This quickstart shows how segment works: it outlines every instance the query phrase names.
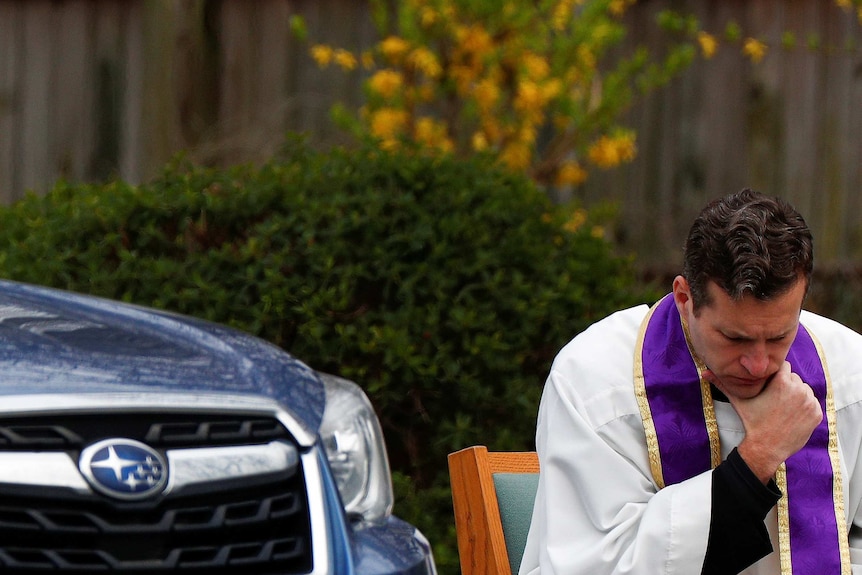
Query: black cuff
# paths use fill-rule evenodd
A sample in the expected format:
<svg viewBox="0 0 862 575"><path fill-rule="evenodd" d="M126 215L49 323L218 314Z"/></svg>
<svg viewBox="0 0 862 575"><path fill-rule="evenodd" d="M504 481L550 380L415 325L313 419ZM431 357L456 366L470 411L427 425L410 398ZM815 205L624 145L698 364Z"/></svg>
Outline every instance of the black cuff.
<svg viewBox="0 0 862 575"><path fill-rule="evenodd" d="M735 449L712 473L712 510L707 550L701 575L735 575L773 551L768 532L763 521L770 510L780 500L781 494L773 480L764 486Z"/></svg>
<svg viewBox="0 0 862 575"><path fill-rule="evenodd" d="M762 521L779 500L782 494L776 483L771 479L765 486L758 478L739 454L735 447L725 461L715 471L722 475L721 480L726 483L735 499L740 500L746 509L750 509L754 515Z"/></svg>

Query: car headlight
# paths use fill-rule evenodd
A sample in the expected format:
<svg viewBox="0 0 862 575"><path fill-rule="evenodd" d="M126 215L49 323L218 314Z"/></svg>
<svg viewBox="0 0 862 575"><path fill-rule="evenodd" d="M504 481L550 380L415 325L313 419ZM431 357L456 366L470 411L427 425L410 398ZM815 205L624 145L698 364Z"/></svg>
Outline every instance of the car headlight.
<svg viewBox="0 0 862 575"><path fill-rule="evenodd" d="M353 382L327 374L320 374L326 393L326 404L319 432L339 491L348 515L373 523L384 520L391 512L394 499L389 466L381 427L371 404L364 392Z"/></svg>

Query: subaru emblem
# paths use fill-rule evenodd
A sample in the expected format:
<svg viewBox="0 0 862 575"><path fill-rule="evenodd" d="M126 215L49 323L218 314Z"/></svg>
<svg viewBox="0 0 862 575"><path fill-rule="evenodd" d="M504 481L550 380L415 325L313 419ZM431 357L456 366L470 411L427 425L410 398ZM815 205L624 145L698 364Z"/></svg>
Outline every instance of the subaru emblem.
<svg viewBox="0 0 862 575"><path fill-rule="evenodd" d="M140 442L128 439L117 438L100 441L85 448L82 452L79 461L79 469L93 488L105 495L122 500L139 500L154 496L164 490L167 483L168 471L166 462L162 455L152 448Z"/></svg>

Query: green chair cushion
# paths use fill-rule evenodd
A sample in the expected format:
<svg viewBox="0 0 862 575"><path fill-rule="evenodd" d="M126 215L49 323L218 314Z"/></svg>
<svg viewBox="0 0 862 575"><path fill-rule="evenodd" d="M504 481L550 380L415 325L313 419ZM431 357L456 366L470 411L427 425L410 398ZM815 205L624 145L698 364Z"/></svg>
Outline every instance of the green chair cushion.
<svg viewBox="0 0 862 575"><path fill-rule="evenodd" d="M539 475L531 473L495 473L493 476L510 566L514 575L518 573L526 542L527 534L530 526L538 483Z"/></svg>

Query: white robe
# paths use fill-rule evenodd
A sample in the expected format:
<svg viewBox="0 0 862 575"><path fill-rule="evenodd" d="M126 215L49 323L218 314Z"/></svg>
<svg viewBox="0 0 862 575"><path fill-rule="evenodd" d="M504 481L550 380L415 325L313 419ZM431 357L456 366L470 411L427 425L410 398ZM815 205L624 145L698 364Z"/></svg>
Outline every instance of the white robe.
<svg viewBox="0 0 862 575"><path fill-rule="evenodd" d="M638 331L649 307L641 306L613 314L587 329L561 350L554 362L545 387L539 411L536 440L541 472L533 517L520 570L521 575L699 575L705 556L711 516L711 471L658 491L650 470L643 425L633 387L633 359ZM829 319L803 311L800 322L820 340L834 389L841 467L853 575L862 575L862 462L858 461L862 442L862 336ZM729 403L714 402L723 458L743 439L743 425ZM741 573L748 575L779 575L776 508L765 518L775 551Z"/></svg>

